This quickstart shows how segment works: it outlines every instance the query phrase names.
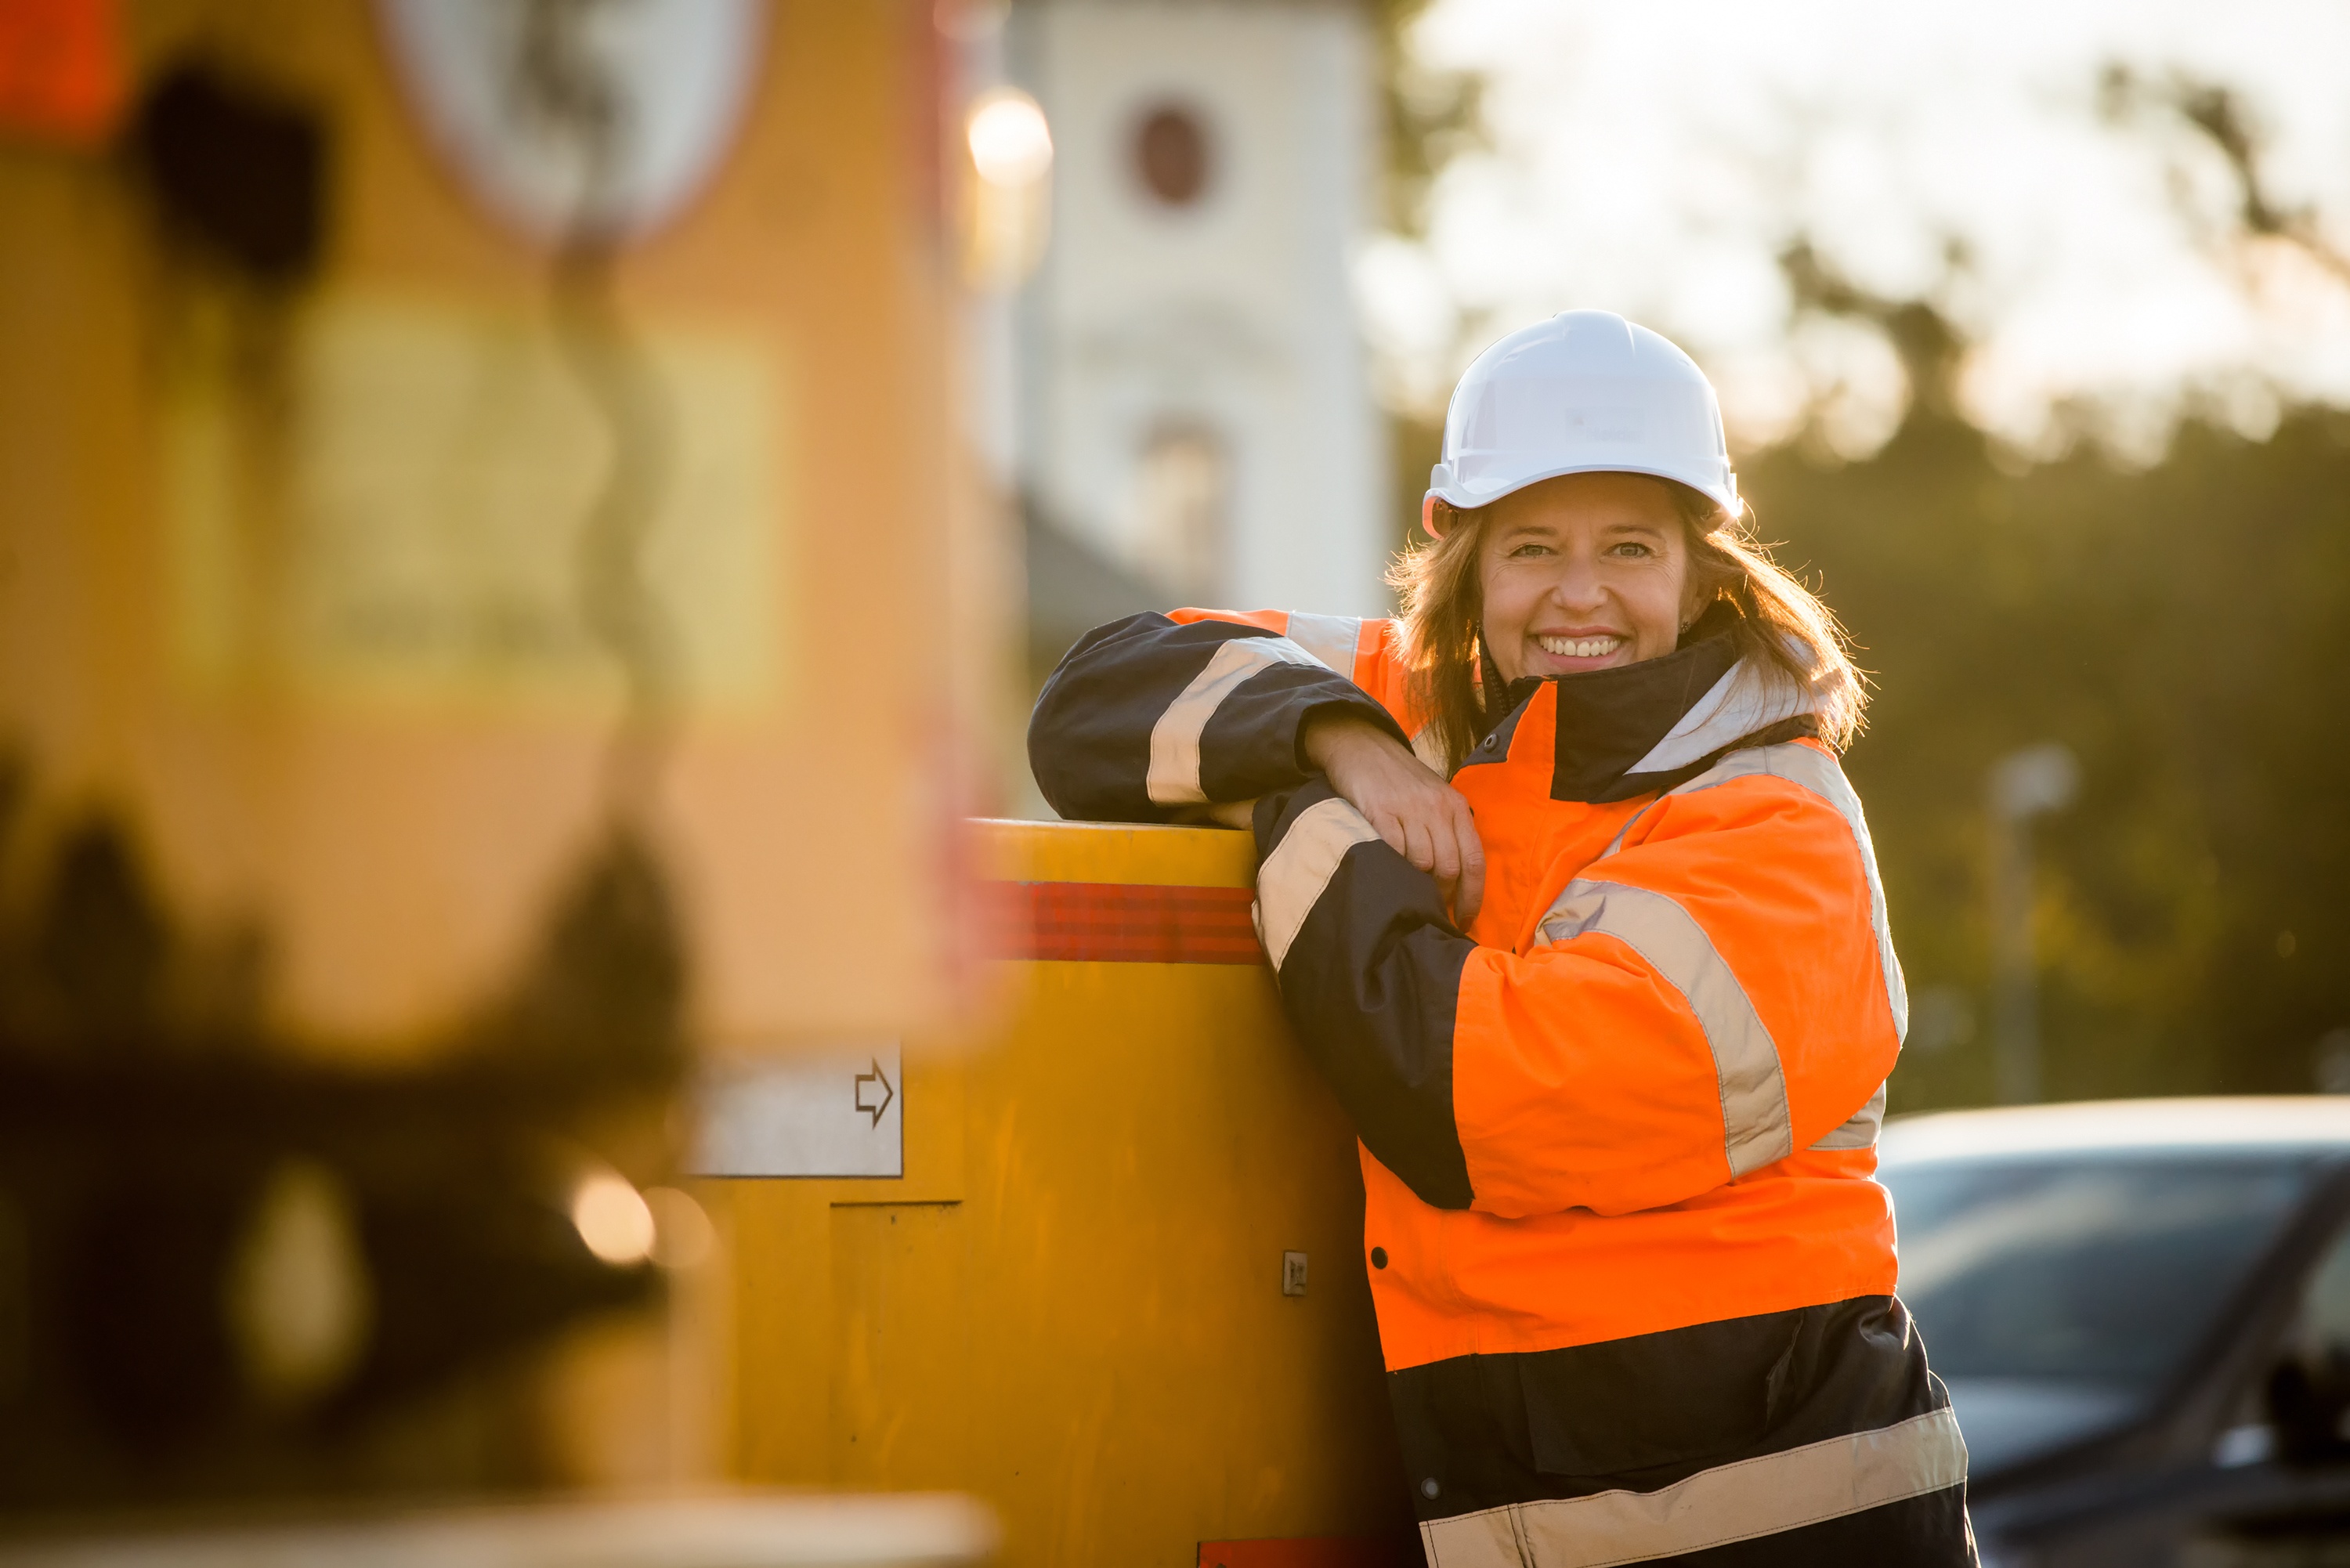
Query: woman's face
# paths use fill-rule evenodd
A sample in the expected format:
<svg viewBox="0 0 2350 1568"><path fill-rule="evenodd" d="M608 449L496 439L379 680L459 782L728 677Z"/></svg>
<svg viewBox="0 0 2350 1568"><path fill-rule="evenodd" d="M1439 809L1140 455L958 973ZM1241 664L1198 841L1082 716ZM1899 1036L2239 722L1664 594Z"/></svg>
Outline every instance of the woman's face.
<svg viewBox="0 0 2350 1568"><path fill-rule="evenodd" d="M1632 664L1673 651L1684 620L1695 612L1686 533L1665 483L1632 473L1583 473L1552 478L1519 491L1492 504L1486 515L1480 558L1485 644L1505 680L1561 675Z"/></svg>

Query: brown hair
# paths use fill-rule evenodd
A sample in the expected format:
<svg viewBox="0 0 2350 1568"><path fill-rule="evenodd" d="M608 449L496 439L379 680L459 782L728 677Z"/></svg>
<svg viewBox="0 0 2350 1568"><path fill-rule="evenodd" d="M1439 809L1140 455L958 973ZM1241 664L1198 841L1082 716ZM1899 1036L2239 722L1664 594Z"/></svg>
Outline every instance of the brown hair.
<svg viewBox="0 0 2350 1568"><path fill-rule="evenodd" d="M1818 597L1771 559L1768 548L1754 536L1746 511L1727 509L1683 485L1663 481L1684 526L1701 609L1726 599L1740 614L1731 632L1738 657L1769 683L1811 694L1822 738L1841 753L1860 730L1866 694L1840 624ZM1412 695L1431 723L1447 772L1457 769L1498 714L1488 711L1482 680L1481 551L1487 509L1457 509L1439 500L1435 509L1450 521L1440 538L1399 555L1387 576L1402 600L1401 630Z"/></svg>

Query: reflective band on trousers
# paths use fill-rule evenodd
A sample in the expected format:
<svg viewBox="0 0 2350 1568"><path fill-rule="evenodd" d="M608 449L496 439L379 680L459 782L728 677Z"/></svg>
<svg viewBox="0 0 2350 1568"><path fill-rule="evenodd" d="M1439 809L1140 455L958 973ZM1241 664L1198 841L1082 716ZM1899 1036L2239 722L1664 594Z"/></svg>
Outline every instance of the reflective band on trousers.
<svg viewBox="0 0 2350 1568"><path fill-rule="evenodd" d="M1163 805L1199 804L1207 800L1201 783L1201 742L1205 727L1227 696L1249 678L1280 662L1321 668L1321 660L1285 638L1242 637L1222 642L1205 667L1168 707L1152 728L1147 789L1151 802Z"/></svg>
<svg viewBox="0 0 2350 1568"><path fill-rule="evenodd" d="M1544 940L1558 943L1590 932L1623 940L1685 998L1705 1035L1716 1067L1729 1168L1739 1177L1794 1154L1792 1121L1778 1050L1741 983L1697 920L1671 898L1644 888L1579 878L1564 888L1537 928Z"/></svg>
<svg viewBox="0 0 2350 1568"><path fill-rule="evenodd" d="M1323 893L1349 848L1379 836L1345 799L1333 798L1315 804L1296 817L1259 871L1256 915L1259 936L1277 972L1303 922Z"/></svg>
<svg viewBox="0 0 2350 1568"><path fill-rule="evenodd" d="M1794 1529L1957 1486L1966 1480L1966 1449L1954 1416L1948 1407L1884 1428L1837 1438L1709 1469L1655 1492L1613 1491L1587 1497L1515 1504L1422 1523L1421 1530L1430 1568L1605 1568L1694 1552Z"/></svg>

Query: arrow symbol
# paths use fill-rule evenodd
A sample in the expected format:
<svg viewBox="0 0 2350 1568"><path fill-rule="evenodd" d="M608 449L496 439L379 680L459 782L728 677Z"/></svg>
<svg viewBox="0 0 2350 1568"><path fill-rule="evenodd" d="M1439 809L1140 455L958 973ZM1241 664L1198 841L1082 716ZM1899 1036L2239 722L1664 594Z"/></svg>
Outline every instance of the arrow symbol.
<svg viewBox="0 0 2350 1568"><path fill-rule="evenodd" d="M879 1066L877 1058L872 1058L870 1073L856 1075L856 1109L870 1114L872 1126L876 1127L894 1096L894 1091ZM869 1083L879 1083L880 1097L878 1103L868 1105L866 1086Z"/></svg>

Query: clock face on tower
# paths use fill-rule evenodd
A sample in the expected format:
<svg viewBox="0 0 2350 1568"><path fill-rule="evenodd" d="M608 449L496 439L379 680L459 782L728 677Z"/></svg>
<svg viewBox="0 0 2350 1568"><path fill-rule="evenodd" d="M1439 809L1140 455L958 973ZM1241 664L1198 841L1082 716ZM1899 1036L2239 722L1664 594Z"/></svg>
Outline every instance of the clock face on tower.
<svg viewBox="0 0 2350 1568"><path fill-rule="evenodd" d="M746 103L758 61L763 16L761 0L375 0L381 28L407 97L438 149L473 194L503 220L539 238L637 236L660 225L694 194L723 153Z"/></svg>

